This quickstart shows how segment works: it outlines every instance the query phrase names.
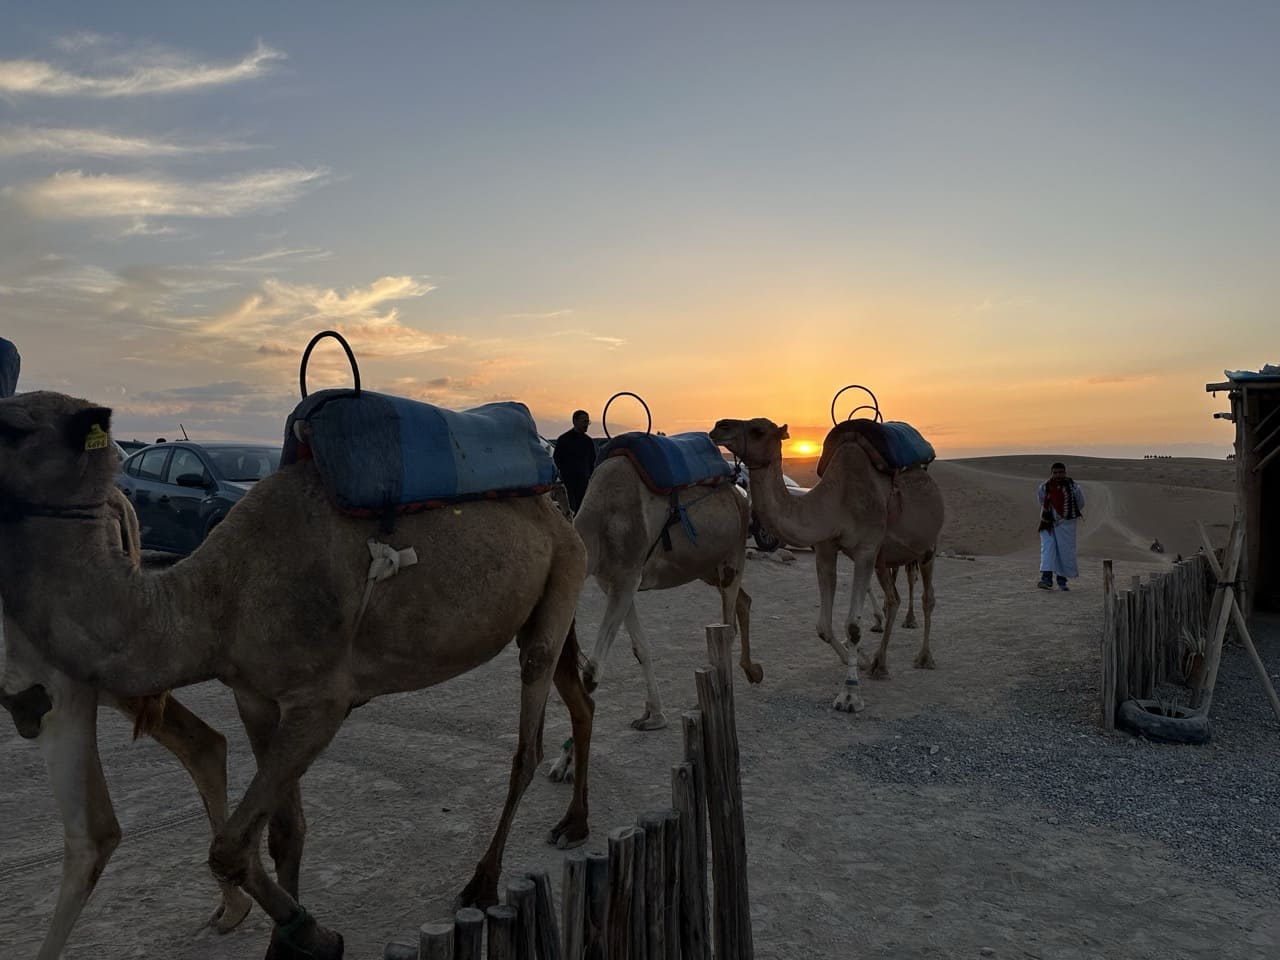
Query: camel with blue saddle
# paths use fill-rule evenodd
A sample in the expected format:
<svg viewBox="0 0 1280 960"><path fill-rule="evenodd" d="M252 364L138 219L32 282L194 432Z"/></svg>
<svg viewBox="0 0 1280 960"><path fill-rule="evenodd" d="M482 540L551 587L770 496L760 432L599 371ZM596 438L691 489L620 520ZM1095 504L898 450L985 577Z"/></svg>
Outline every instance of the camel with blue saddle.
<svg viewBox="0 0 1280 960"><path fill-rule="evenodd" d="M893 575L894 568L915 562L919 564L924 624L921 648L913 663L918 668L934 668L929 645L935 597L933 587L933 565L944 516L943 495L925 468L934 458L933 448L908 424L853 420L835 426L824 440L817 485L801 497L788 493L782 478L782 441L789 438L787 427L760 417L752 420L720 419L709 436L739 457L749 470L752 503L761 521L786 542L815 548L820 600L817 632L847 666L846 682L832 704L838 711L857 712L866 706L860 691L859 666L874 678L887 678L887 651L900 601ZM885 596L885 625L877 651L869 660L849 654L861 638L859 620L874 571ZM837 637L832 626L837 557L842 552L854 561L852 596L843 638Z"/></svg>
<svg viewBox="0 0 1280 960"><path fill-rule="evenodd" d="M492 839L459 901L483 905L496 903L503 853L516 810L540 762L546 699L554 682L571 715L578 771L572 801L550 836L561 847L587 839L587 770L592 704L581 680L573 618L588 564L581 538L540 489L552 470L526 409L514 403L495 417L453 428L457 419L357 390L332 392L289 418L284 465L252 488L190 557L162 570L137 570L120 551L118 527L106 511L118 465L108 442L111 410L60 394L38 391L0 400L0 592L4 608L42 658L74 680L119 697L145 696L216 678L231 688L257 761L252 781L209 847L214 876L247 892L275 922L268 955L276 960L335 960L343 955L343 938L300 906L299 889L305 830L299 782L353 709L379 695L427 688L483 665L516 640L519 652L519 734L503 809ZM423 479L424 446L452 463ZM260 840L269 823L274 878L261 863ZM345 469L358 460L378 475L367 485ZM386 437L387 446L365 444L368 436ZM495 475L481 460L505 465ZM340 411L365 399L367 409ZM358 442L358 456L341 451ZM359 438L345 432L360 423Z"/></svg>
<svg viewBox="0 0 1280 960"><path fill-rule="evenodd" d="M641 730L657 730L667 724L651 660L650 645L636 608L636 594L643 591L663 590L702 580L720 593L722 622L736 626L741 643L741 666L751 683L763 680L763 669L751 660L749 636L750 596L742 589L749 510L744 494L732 483L730 467L704 431L665 436L636 432L613 437L601 452L573 525L587 547L588 569L608 598L593 650L585 665L584 678L590 691L602 680L610 648L624 622L646 683L645 711L631 726ZM553 779L563 779L570 764L566 753L552 770Z"/></svg>

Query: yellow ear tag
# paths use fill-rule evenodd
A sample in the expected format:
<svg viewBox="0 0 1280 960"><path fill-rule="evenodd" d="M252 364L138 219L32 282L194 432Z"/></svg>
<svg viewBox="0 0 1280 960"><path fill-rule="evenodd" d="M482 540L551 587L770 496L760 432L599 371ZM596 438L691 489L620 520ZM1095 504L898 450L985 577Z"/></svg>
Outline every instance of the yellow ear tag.
<svg viewBox="0 0 1280 960"><path fill-rule="evenodd" d="M84 449L87 451L92 450L103 449L107 447L109 443L109 439L107 435L98 424L93 424L90 429L86 437Z"/></svg>

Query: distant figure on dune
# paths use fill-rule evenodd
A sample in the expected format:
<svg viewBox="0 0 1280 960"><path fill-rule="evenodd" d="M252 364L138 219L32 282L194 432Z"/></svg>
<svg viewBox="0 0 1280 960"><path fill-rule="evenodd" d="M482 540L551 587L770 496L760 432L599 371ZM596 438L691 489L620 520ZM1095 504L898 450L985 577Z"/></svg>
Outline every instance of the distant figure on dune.
<svg viewBox="0 0 1280 960"><path fill-rule="evenodd" d="M586 433L591 419L586 411L579 409L572 414L573 427L557 438L553 458L568 493L570 510L576 514L582 502L596 459L596 448L594 442Z"/></svg>
<svg viewBox="0 0 1280 960"><path fill-rule="evenodd" d="M1150 547L1150 551L1157 553L1165 553L1165 548L1156 537Z"/></svg>
<svg viewBox="0 0 1280 960"><path fill-rule="evenodd" d="M1079 577L1076 550L1076 521L1083 518L1084 495L1079 485L1066 475L1066 467L1061 461L1051 465L1051 477L1038 486L1037 498L1041 511L1039 530L1041 544L1040 579L1037 585L1040 589L1053 590L1055 574L1059 591L1068 591L1067 579Z"/></svg>
<svg viewBox="0 0 1280 960"><path fill-rule="evenodd" d="M20 369L20 356L15 345L7 339L0 338L0 398L9 397L15 393Z"/></svg>

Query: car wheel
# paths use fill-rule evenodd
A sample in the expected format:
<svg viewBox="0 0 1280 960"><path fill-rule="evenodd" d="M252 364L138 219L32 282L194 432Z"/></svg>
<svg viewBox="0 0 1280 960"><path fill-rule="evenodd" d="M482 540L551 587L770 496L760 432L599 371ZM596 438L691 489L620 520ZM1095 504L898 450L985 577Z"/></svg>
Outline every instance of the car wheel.
<svg viewBox="0 0 1280 960"><path fill-rule="evenodd" d="M782 546L781 540L761 525L759 521L753 518L751 532L755 543L758 549L764 552L774 552Z"/></svg>

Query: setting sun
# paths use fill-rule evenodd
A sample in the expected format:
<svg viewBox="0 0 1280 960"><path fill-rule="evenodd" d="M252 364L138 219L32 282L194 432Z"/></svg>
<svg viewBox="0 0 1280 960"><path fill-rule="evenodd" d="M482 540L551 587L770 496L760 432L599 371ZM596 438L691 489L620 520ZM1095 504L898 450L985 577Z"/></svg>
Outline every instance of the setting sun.
<svg viewBox="0 0 1280 960"><path fill-rule="evenodd" d="M799 457L806 457L818 455L819 451L817 445L806 441L802 441L791 444L791 455Z"/></svg>

